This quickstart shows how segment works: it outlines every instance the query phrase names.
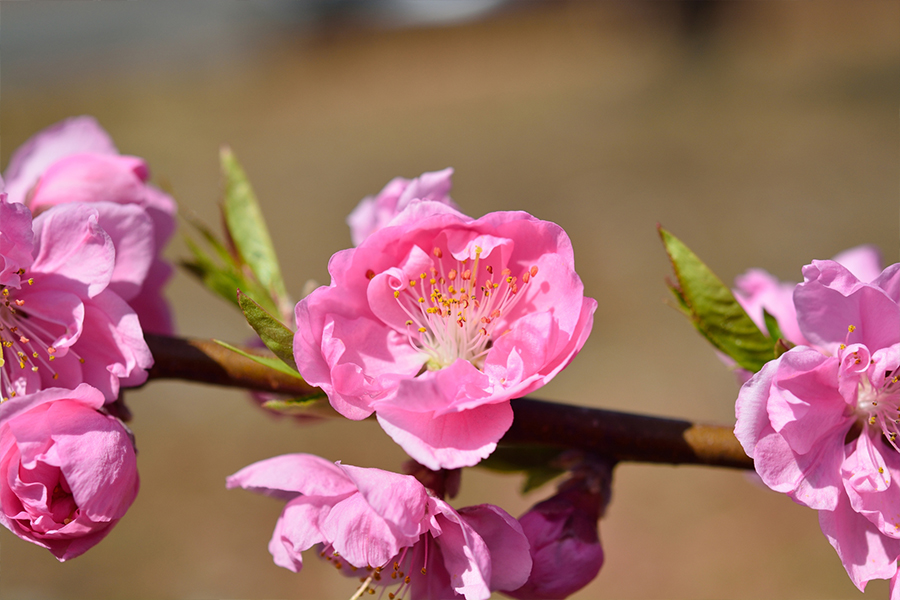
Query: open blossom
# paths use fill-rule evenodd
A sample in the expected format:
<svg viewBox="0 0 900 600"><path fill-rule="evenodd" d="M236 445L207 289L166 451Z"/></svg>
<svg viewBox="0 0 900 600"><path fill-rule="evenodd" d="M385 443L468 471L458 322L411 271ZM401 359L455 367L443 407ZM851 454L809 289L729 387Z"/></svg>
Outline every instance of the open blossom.
<svg viewBox="0 0 900 600"><path fill-rule="evenodd" d="M321 556L330 559L347 575L371 577L367 586L399 586L392 597L404 597L408 589L411 600L464 597L468 600L487 599L493 590L518 588L527 579L531 566L527 542L518 523L501 509L490 505L474 506L456 511L445 502L433 496L412 476L334 463L313 455L292 454L272 458L250 465L227 479L228 489L239 487L288 501L277 523L269 548L277 565L298 572L302 566L301 552L319 544Z"/></svg>
<svg viewBox="0 0 900 600"><path fill-rule="evenodd" d="M108 134L90 117L83 116L62 121L34 135L13 154L5 174L9 202L25 204L36 215L56 205L74 203L91 203L97 211L100 223L113 242L116 252L116 265L108 286L135 310L145 331L172 334L172 322L169 308L160 291L173 270L160 256L160 252L174 231L175 204L171 197L147 183L149 172L144 161L138 157L120 155ZM143 258L146 253L152 258L149 262Z"/></svg>
<svg viewBox="0 0 900 600"><path fill-rule="evenodd" d="M900 415L900 264L892 265L867 283L836 261L815 261L803 269L804 283L798 285L793 295L799 331L810 346L797 346L766 365L742 387L736 406L737 421L735 434L754 463L758 474L770 488L788 494L794 501L819 511L820 526L839 556L852 581L861 591L871 579L895 579L900 551Z"/></svg>
<svg viewBox="0 0 900 600"><path fill-rule="evenodd" d="M78 204L61 205L46 211L32 221L30 212L24 205L6 202L5 194L0 194L0 295L0 400L52 387L74 388L84 382L98 388L110 402L116 399L120 386L134 386L144 382L153 361L136 314L110 286L116 263L116 251L110 237L100 225L100 215L92 205ZM137 226L150 220L136 208L132 220ZM152 255L144 253L144 265L149 265Z"/></svg>
<svg viewBox="0 0 900 600"><path fill-rule="evenodd" d="M582 282L575 271L571 242L561 227L520 212L496 212L474 220L441 203L413 202L387 226L373 233L359 247L336 253L330 261L331 286L319 288L297 304L294 354L300 373L308 383L323 388L336 411L351 419L364 419L374 412L383 429L415 460L433 470L471 466L490 454L512 422L510 400L538 389L562 370L582 347L590 331L597 302L584 296Z"/></svg>
<svg viewBox="0 0 900 600"><path fill-rule="evenodd" d="M134 447L130 434L118 419L98 411L104 404L103 394L83 383L72 390L51 388L23 397L10 399L0 404L0 523L21 538L48 549L60 562L79 556L104 538L124 515L136 497L139 485Z"/></svg>
<svg viewBox="0 0 900 600"><path fill-rule="evenodd" d="M452 185L450 180L454 169L448 168L437 172L427 172L412 180L399 177L393 179L374 197L368 196L362 200L347 218L347 223L350 228L353 245L357 246L375 231L385 226L415 199L435 201L459 209L448 195Z"/></svg>

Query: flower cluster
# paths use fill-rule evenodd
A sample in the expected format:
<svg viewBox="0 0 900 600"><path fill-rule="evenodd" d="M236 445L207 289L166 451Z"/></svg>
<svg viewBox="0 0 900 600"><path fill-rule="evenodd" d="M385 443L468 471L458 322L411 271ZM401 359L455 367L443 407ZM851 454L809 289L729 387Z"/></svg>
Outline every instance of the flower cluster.
<svg viewBox="0 0 900 600"><path fill-rule="evenodd" d="M174 228L174 201L147 183L148 170L142 159L119 155L107 133L90 117L71 118L38 133L13 154L0 190L0 410L0 522L18 536L50 550L61 562L79 555L101 540L131 505L139 488L132 434L110 411L122 388L143 384L153 360L144 338L144 330L171 333L171 316L160 291L171 270L158 254Z"/></svg>
<svg viewBox="0 0 900 600"><path fill-rule="evenodd" d="M498 590L526 599L546 592L561 599L597 576L603 557L595 526L601 510L599 496L574 489L532 510L519 523L500 508L488 504L455 510L442 497L458 485L458 467L473 465L490 454L512 421L511 399L537 389L566 367L587 340L597 302L584 296L568 237L560 227L523 213L493 213L476 220L459 212L448 196L451 168L412 179L394 179L377 197L364 199L348 219L356 247L336 253L330 261L331 285L318 288L296 305L295 361L306 382L322 388L338 413L356 420L375 414L382 427L414 460L416 477L334 463L306 454L280 456L251 465L228 478L228 488L239 487L287 500L268 547L277 565L299 572L303 553L314 546L345 575L359 577L363 591L393 586L387 597L485 599Z"/></svg>
<svg viewBox="0 0 900 600"><path fill-rule="evenodd" d="M892 265L877 275L853 262L855 273L836 261L815 261L803 269L804 281L793 290L798 345L765 366L741 388L736 407L737 420L735 433L748 455L754 459L756 471L769 488L787 494L796 502L819 511L820 526L838 554L850 578L862 590L871 579L891 579L895 584L900 546L900 451L897 438L900 424L900 264Z"/></svg>

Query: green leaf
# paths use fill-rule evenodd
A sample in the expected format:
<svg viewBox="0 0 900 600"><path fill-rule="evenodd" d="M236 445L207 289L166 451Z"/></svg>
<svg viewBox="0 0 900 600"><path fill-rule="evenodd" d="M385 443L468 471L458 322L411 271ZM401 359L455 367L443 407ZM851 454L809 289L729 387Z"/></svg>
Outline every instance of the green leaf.
<svg viewBox="0 0 900 600"><path fill-rule="evenodd" d="M190 273L199 279L202 284L215 293L233 304L237 305L236 291L241 283L239 276L234 272L216 265L205 251L189 238L185 236L185 242L194 257L193 261L184 260L179 264Z"/></svg>
<svg viewBox="0 0 900 600"><path fill-rule="evenodd" d="M262 407L288 415L302 415L320 417L330 417L339 416L330 406L326 400L327 397L323 391L312 395L300 398L278 399L272 399L262 403Z"/></svg>
<svg viewBox="0 0 900 600"><path fill-rule="evenodd" d="M223 213L227 230L237 252L278 308L278 314L286 314L289 310L286 289L270 235L255 195L244 172L230 148L223 147L220 154L222 171L225 178L225 194L223 206Z"/></svg>
<svg viewBox="0 0 900 600"><path fill-rule="evenodd" d="M282 373L287 374L298 379L303 380L298 372L287 365L280 359L276 357L263 356L249 353L224 341L214 339L213 341L224 347L237 353L249 359Z"/></svg>
<svg viewBox="0 0 900 600"><path fill-rule="evenodd" d="M756 373L767 362L773 359L776 340L768 337L757 327L737 301L729 288L686 246L672 234L660 227L659 233L675 272L677 285L670 284L670 288L678 301L687 311L696 328L718 349L736 361L737 365Z"/></svg>
<svg viewBox="0 0 900 600"><path fill-rule="evenodd" d="M250 297L238 290L237 295L239 305L247 321L256 332L265 345L282 361L296 371L297 367L293 356L293 341L294 333Z"/></svg>
<svg viewBox="0 0 900 600"><path fill-rule="evenodd" d="M247 294L262 299L262 305L268 310L277 311L276 307L268 292L254 279L246 276L237 259L206 225L196 218L188 216L186 219L191 226L198 231L206 242L215 252L218 262L189 237L185 235L185 242L195 259L181 261L181 266L200 280L203 285L232 304L239 306L237 299L237 290L242 288Z"/></svg>
<svg viewBox="0 0 900 600"><path fill-rule="evenodd" d="M776 340L784 337L776 318L763 308L764 323L769 337Z"/></svg>

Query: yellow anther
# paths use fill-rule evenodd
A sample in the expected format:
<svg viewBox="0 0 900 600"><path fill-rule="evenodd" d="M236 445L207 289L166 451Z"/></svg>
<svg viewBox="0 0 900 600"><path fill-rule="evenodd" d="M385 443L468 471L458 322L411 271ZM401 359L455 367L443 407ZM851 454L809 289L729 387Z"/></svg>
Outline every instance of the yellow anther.
<svg viewBox="0 0 900 600"><path fill-rule="evenodd" d="M395 290L394 292L394 296L395 298L399 298L400 293L399 290Z"/></svg>
<svg viewBox="0 0 900 600"><path fill-rule="evenodd" d="M855 331L856 327L855 325L849 325L848 328L848 332L851 333Z"/></svg>
<svg viewBox="0 0 900 600"><path fill-rule="evenodd" d="M419 327L418 330L420 333L424 333L428 330L424 327Z"/></svg>
<svg viewBox="0 0 900 600"><path fill-rule="evenodd" d="M410 280L409 283L410 286L413 287L416 285L416 281L414 280Z"/></svg>

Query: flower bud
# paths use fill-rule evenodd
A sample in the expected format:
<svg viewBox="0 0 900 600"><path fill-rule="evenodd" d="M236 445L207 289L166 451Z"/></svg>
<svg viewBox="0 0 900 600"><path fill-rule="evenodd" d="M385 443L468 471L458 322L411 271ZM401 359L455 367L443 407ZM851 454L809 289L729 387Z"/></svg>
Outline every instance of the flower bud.
<svg viewBox="0 0 900 600"><path fill-rule="evenodd" d="M135 500L139 485L134 445L129 432L116 417L97 411L104 405L104 395L85 383L72 390L53 388L10 399L0 404L0 523L21 538L48 549L60 561L71 559L85 552L106 536Z"/></svg>
<svg viewBox="0 0 900 600"><path fill-rule="evenodd" d="M549 600L565 598L584 587L596 577L603 563L604 555L599 539L598 521L605 507L609 495L595 485L589 485L585 479L579 477L565 481L557 495L536 505L518 519L530 544L533 567L528 581L522 587L504 594L521 600L536 599L545 599Z"/></svg>

